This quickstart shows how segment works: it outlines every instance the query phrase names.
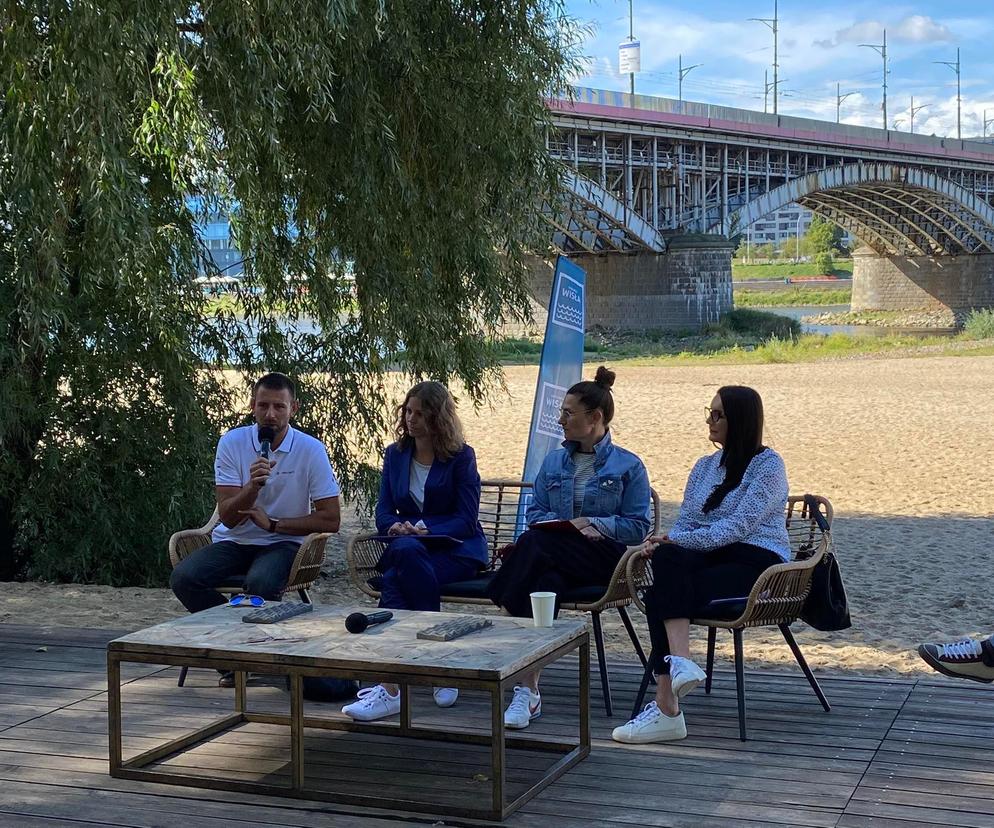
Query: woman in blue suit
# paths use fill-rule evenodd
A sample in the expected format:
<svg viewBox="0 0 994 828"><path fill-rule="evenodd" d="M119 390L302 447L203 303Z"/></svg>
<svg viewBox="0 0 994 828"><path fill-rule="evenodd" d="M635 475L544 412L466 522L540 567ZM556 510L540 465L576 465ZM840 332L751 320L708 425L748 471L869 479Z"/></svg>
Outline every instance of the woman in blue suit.
<svg viewBox="0 0 994 828"><path fill-rule="evenodd" d="M417 384L408 393L398 412L395 442L386 449L376 516L377 532L394 538L384 551L376 567L382 574L380 607L439 612L442 585L472 578L488 564L489 552L479 520L480 480L473 448L466 444L454 401L444 385L430 381ZM399 713L400 697L397 685L381 685L359 691L359 700L343 708L343 712L357 720L368 721ZM453 705L459 693L453 688L435 688L434 699L441 708Z"/></svg>

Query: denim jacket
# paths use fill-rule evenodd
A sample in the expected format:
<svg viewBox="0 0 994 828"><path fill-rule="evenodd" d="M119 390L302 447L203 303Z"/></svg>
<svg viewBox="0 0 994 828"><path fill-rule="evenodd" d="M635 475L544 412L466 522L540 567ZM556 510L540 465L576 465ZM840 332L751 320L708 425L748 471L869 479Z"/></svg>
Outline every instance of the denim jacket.
<svg viewBox="0 0 994 828"><path fill-rule="evenodd" d="M613 444L610 431L595 446L594 474L586 484L581 512L603 535L625 545L642 543L652 527L651 518L650 489L646 468L638 456ZM572 455L579 448L575 441L563 441L563 447L547 455L535 480L533 498L526 515L528 524L543 520L573 518L573 494L575 467Z"/></svg>

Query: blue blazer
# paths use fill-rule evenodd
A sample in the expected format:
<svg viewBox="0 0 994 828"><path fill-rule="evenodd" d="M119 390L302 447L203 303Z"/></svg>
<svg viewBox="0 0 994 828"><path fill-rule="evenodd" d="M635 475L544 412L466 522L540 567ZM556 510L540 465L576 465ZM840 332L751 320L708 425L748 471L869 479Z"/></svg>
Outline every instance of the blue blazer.
<svg viewBox="0 0 994 828"><path fill-rule="evenodd" d="M432 465L425 484L423 509L419 510L409 491L410 471L414 448L413 444L403 450L393 443L386 449L379 496L376 508L376 524L378 533L385 535L392 523L410 521L413 525L420 519L429 529L431 534L446 535L460 539L464 543L431 547L445 549L460 557L467 557L479 562L483 569L489 562L489 549L479 521L481 482L476 463L475 453L471 446L466 445L446 462L436 458Z"/></svg>

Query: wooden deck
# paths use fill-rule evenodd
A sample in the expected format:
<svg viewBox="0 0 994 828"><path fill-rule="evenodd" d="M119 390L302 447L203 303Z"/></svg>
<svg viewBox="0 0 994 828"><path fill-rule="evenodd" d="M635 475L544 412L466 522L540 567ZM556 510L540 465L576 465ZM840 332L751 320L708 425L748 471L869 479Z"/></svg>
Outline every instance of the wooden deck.
<svg viewBox="0 0 994 828"><path fill-rule="evenodd" d="M506 825L560 828L611 824L665 826L835 826L889 828L930 825L994 828L994 687L942 679L893 681L843 676L819 677L834 709L826 715L800 673L748 672L748 633L746 644L750 742L738 741L733 675L719 671L711 697L698 690L685 701L690 738L676 744L627 747L612 743L609 730L629 711L640 675L632 664L613 663L611 672L618 717L606 720L595 680L592 695L593 755L507 820ZM2 624L0 633L0 825L30 828L103 825L160 828L232 825L370 828L406 825L477 825L486 823L285 799L117 780L107 775L107 738L105 644L123 631L28 627ZM472 747L345 733L308 733L309 764L330 788L389 787L400 797L413 791L444 800L487 793L485 754ZM233 691L217 689L214 675L192 670L186 688L176 688L177 668L125 666L125 755L189 731L233 709ZM290 756L287 731L267 725L249 725L173 760L189 772L221 770L241 779L282 779ZM530 730L567 737L575 732L576 682L574 663L548 669L543 687L545 714ZM445 721L483 732L488 725L488 707L481 694L465 694L454 709L439 712L422 692L415 713L418 720ZM288 695L275 687L249 685L249 704L260 709L285 710ZM542 758L523 752L511 766L521 779ZM331 705L312 705L314 715L326 715Z"/></svg>

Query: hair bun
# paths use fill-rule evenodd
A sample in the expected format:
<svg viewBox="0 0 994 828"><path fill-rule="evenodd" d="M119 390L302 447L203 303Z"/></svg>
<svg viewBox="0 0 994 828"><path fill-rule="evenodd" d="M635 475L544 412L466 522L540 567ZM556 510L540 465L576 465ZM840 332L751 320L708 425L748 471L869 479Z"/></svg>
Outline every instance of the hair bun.
<svg viewBox="0 0 994 828"><path fill-rule="evenodd" d="M595 374L594 381L597 385L601 386L607 389L612 389L616 376L615 372L602 365L603 366L599 366Z"/></svg>

